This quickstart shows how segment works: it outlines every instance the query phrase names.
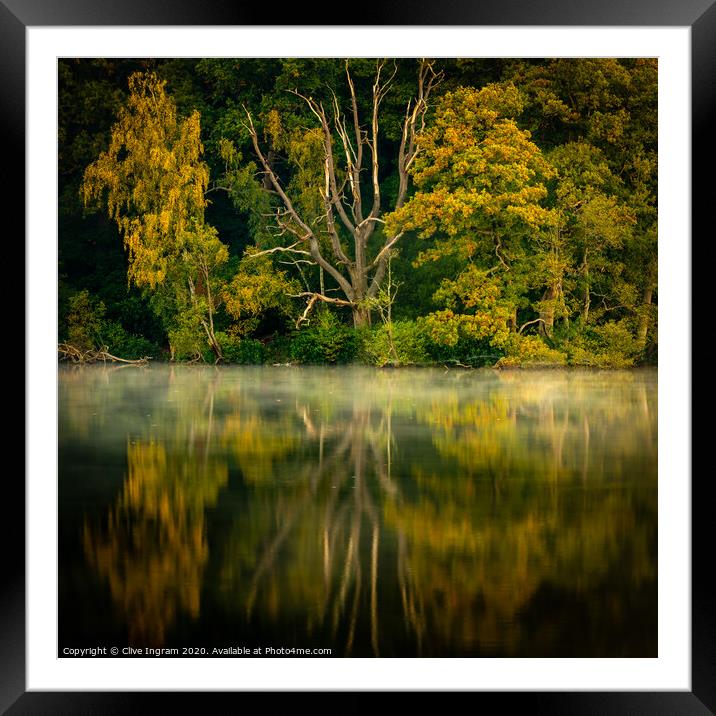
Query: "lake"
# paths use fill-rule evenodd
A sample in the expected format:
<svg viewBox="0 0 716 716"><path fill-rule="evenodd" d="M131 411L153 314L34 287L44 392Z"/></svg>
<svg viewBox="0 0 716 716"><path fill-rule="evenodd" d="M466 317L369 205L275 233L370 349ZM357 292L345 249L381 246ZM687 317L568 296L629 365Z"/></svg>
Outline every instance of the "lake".
<svg viewBox="0 0 716 716"><path fill-rule="evenodd" d="M124 366L59 367L59 644L62 648L106 645L197 649L194 654L214 656L213 648L331 649L330 656L657 657L657 373L654 368L627 371L400 369L302 367Z"/></svg>

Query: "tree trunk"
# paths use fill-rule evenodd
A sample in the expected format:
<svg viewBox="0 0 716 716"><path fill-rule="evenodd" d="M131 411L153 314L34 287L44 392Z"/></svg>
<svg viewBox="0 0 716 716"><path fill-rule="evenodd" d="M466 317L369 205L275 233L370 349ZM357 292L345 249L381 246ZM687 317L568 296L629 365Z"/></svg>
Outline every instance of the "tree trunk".
<svg viewBox="0 0 716 716"><path fill-rule="evenodd" d="M223 360L223 355L220 347L217 341L213 330L213 326L209 326L203 319L201 322L207 336L208 341L212 350L216 357L216 362Z"/></svg>
<svg viewBox="0 0 716 716"><path fill-rule="evenodd" d="M214 334L213 325L213 316L211 310L211 296L208 292L207 297L209 305L209 324L203 317L200 320L201 325L207 337L210 346L216 357L217 362L223 359L221 349ZM188 286L193 307L196 306L196 291L193 280L189 276L188 281ZM207 282L207 292L209 289Z"/></svg>
<svg viewBox="0 0 716 716"><path fill-rule="evenodd" d="M385 73L386 60L378 60L376 66L369 126L364 129L359 120L359 105L352 77L346 60L346 76L350 97L350 114L345 115L335 94L331 113L322 104L297 90L289 91L304 100L317 120L323 135L323 180L318 187L322 199L328 242L320 241L311 222L295 206L284 189L275 170L276 157L269 151L263 154L251 115L247 109L248 129L254 149L263 170L263 187L278 195L284 209L275 215L277 233L292 237L289 245L269 249L262 253L280 251L302 255L301 262L314 262L320 268L320 298L309 302L309 309L318 300L352 306L355 327L371 325L370 309L355 305L364 299L375 299L382 284L391 250L403 235L402 231L386 236L375 254L368 256L369 242L383 214L380 180L379 108L393 82L397 69L388 77ZM417 94L406 106L397 158L399 185L394 207L399 209L407 198L410 167L419 150L419 141L432 89L443 79L443 73L433 70L433 61L419 60ZM325 294L324 272L334 280L346 299L338 300ZM362 180L363 176L370 179L372 194L369 210ZM354 247L352 258L345 242L352 238ZM337 158L334 153L342 150L343 158ZM363 164L369 154L370 168ZM305 295L314 293L309 289Z"/></svg>
<svg viewBox="0 0 716 716"><path fill-rule="evenodd" d="M554 300L557 294L555 286L550 286L544 293L542 297L542 302L543 306L540 312L540 318L542 319L540 323L540 332L543 337L551 338L553 332L554 322Z"/></svg>
<svg viewBox="0 0 716 716"><path fill-rule="evenodd" d="M642 351L646 346L646 341L650 325L652 309L651 308L653 296L653 291L656 286L656 264L653 260L649 265L647 281L644 288L642 296L642 302L637 333L637 344Z"/></svg>
<svg viewBox="0 0 716 716"><path fill-rule="evenodd" d="M582 310L581 316L583 325L586 325L588 321L590 306L590 293L588 285L584 289L583 301Z"/></svg>
<svg viewBox="0 0 716 716"><path fill-rule="evenodd" d="M273 169L275 162L275 153L271 148L267 152L267 162L269 166ZM262 185L265 190L271 190L272 188L271 181L268 174L264 174L262 181Z"/></svg>
<svg viewBox="0 0 716 716"><path fill-rule="evenodd" d="M213 317L213 300L210 287L210 281L208 267L204 267L204 271L206 284L206 288L207 304L209 323L207 332L209 340L216 357L216 362L223 361L223 355L215 335Z"/></svg>
<svg viewBox="0 0 716 716"><path fill-rule="evenodd" d="M590 307L590 294L589 271L587 260L587 254L585 249L583 265L584 279L585 284L584 287L582 308L581 315L583 325L586 325L588 320Z"/></svg>
<svg viewBox="0 0 716 716"><path fill-rule="evenodd" d="M355 329L359 328L366 327L371 325L371 312L367 307L363 306L353 306L353 319Z"/></svg>
<svg viewBox="0 0 716 716"><path fill-rule="evenodd" d="M642 351L646 345L646 340L649 328L652 298L653 292L653 285L650 284L644 289L642 303L642 312L639 321L637 332L637 344Z"/></svg>
<svg viewBox="0 0 716 716"><path fill-rule="evenodd" d="M513 311L511 316L509 317L507 322L511 333L517 333L519 328L517 316L517 308L515 307Z"/></svg>

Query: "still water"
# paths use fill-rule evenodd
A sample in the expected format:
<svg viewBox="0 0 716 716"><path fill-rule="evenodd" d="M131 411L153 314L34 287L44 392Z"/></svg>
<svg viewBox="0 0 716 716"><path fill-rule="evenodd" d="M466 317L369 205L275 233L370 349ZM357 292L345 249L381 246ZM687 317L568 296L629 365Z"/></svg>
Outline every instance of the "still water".
<svg viewBox="0 0 716 716"><path fill-rule="evenodd" d="M232 647L331 648L331 656L657 656L657 376L655 370L613 372L339 368L160 366L59 368L59 429L60 647L106 644L210 649Z"/></svg>

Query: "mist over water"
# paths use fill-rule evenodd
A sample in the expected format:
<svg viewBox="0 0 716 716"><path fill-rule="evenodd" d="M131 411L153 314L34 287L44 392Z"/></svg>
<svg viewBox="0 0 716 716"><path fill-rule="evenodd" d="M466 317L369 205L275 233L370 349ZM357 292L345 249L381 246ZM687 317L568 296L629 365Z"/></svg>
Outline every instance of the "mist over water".
<svg viewBox="0 0 716 716"><path fill-rule="evenodd" d="M657 656L657 371L520 371L416 369L166 366L140 367L89 366L59 368L60 647L105 644L144 646L332 648L332 656Z"/></svg>

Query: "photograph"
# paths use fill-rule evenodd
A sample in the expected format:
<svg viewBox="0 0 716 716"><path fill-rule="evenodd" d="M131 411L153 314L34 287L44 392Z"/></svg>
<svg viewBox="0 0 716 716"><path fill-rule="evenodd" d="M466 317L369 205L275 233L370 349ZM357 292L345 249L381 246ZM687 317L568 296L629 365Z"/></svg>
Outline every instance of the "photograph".
<svg viewBox="0 0 716 716"><path fill-rule="evenodd" d="M339 14L316 25L242 5L173 3L69 0L66 5L0 0L0 91L9 183L4 197L25 235L25 480L7 479L6 576L0 596L0 713L140 713L178 707L234 711L254 694L289 706L326 696L342 709L364 710L373 693L467 693L478 707L560 714L707 716L715 710L713 589L708 578L710 481L692 467L693 387L692 337L705 324L693 321L692 290L711 192L715 2L676 6L575 3L432 6L366 8L357 25Z"/></svg>
<svg viewBox="0 0 716 716"><path fill-rule="evenodd" d="M78 57L57 58L57 658L157 658L659 658L659 649L658 335L659 331L659 57Z"/></svg>

